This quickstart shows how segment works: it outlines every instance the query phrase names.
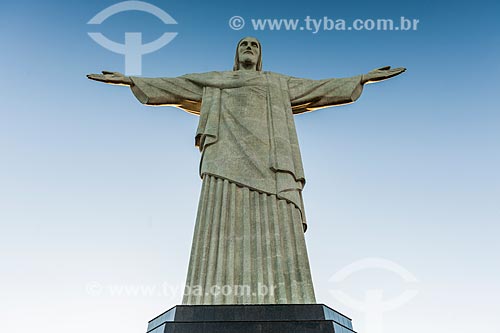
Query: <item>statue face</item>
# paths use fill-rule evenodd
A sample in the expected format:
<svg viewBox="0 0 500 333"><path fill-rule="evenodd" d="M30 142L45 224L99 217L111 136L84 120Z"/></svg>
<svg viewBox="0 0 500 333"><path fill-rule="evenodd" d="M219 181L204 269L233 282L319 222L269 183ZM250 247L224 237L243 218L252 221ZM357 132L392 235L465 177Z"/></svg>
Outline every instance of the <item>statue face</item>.
<svg viewBox="0 0 500 333"><path fill-rule="evenodd" d="M248 63L257 64L260 54L260 50L259 43L256 38L251 37L247 37L240 41L238 48L238 55L240 63Z"/></svg>

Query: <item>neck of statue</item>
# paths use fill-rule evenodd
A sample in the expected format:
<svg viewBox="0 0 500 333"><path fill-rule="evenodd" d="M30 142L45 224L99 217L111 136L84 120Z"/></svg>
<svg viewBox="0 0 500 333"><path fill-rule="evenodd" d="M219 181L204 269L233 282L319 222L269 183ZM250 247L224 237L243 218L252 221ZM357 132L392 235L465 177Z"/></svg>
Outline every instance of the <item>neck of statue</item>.
<svg viewBox="0 0 500 333"><path fill-rule="evenodd" d="M256 71L256 64L251 62L240 62L239 65L239 70L252 71Z"/></svg>

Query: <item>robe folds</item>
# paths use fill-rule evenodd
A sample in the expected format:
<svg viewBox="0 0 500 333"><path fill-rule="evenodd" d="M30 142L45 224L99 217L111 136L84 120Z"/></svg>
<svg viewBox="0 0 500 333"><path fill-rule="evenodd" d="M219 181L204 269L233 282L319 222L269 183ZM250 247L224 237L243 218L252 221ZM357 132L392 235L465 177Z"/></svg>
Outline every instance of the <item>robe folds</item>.
<svg viewBox="0 0 500 333"><path fill-rule="evenodd" d="M354 102L362 92L361 76L348 78L317 80L302 79L271 72L245 71L229 71L189 74L172 78L148 78L132 77L132 92L142 104L175 106L200 117L195 137L195 143L202 155L199 169L203 184L188 271L187 287L200 286L207 289L215 285L248 285L253 289L264 283L277 292L272 296L213 295L204 291L202 295L185 294L183 304L287 303L315 303L314 294L303 233L307 227L302 194L305 178L293 115L326 107ZM231 249L221 244L231 244ZM287 260L283 266L279 260Z"/></svg>

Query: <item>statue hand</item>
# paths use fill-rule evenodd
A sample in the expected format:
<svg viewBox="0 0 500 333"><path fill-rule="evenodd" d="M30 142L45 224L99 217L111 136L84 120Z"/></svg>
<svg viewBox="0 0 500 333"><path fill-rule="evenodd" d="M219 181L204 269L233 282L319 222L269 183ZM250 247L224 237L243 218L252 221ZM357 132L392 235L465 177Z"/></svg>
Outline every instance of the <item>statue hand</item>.
<svg viewBox="0 0 500 333"><path fill-rule="evenodd" d="M118 72L102 71L102 74L89 74L88 73L87 78L101 82L118 85L125 85L129 86L133 84L130 78Z"/></svg>
<svg viewBox="0 0 500 333"><path fill-rule="evenodd" d="M390 66L386 66L376 69L375 69L366 74L365 73L362 77L362 84L376 82L388 79L398 75L406 71L406 68L401 67L392 69L391 68Z"/></svg>

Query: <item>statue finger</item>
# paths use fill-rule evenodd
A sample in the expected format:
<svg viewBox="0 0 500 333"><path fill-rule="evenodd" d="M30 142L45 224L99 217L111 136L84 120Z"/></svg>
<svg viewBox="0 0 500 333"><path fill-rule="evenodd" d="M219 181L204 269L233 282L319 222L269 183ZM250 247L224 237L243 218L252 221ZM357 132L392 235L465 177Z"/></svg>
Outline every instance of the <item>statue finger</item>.
<svg viewBox="0 0 500 333"><path fill-rule="evenodd" d="M404 68L398 68L396 69L391 70L391 73L393 73L393 75L397 75L401 74L407 70Z"/></svg>
<svg viewBox="0 0 500 333"><path fill-rule="evenodd" d="M406 71L406 68L400 67L396 68L394 68L390 71L398 72L402 72Z"/></svg>
<svg viewBox="0 0 500 333"><path fill-rule="evenodd" d="M101 74L89 74L88 73L87 78L94 80L100 81L104 79L104 76Z"/></svg>

